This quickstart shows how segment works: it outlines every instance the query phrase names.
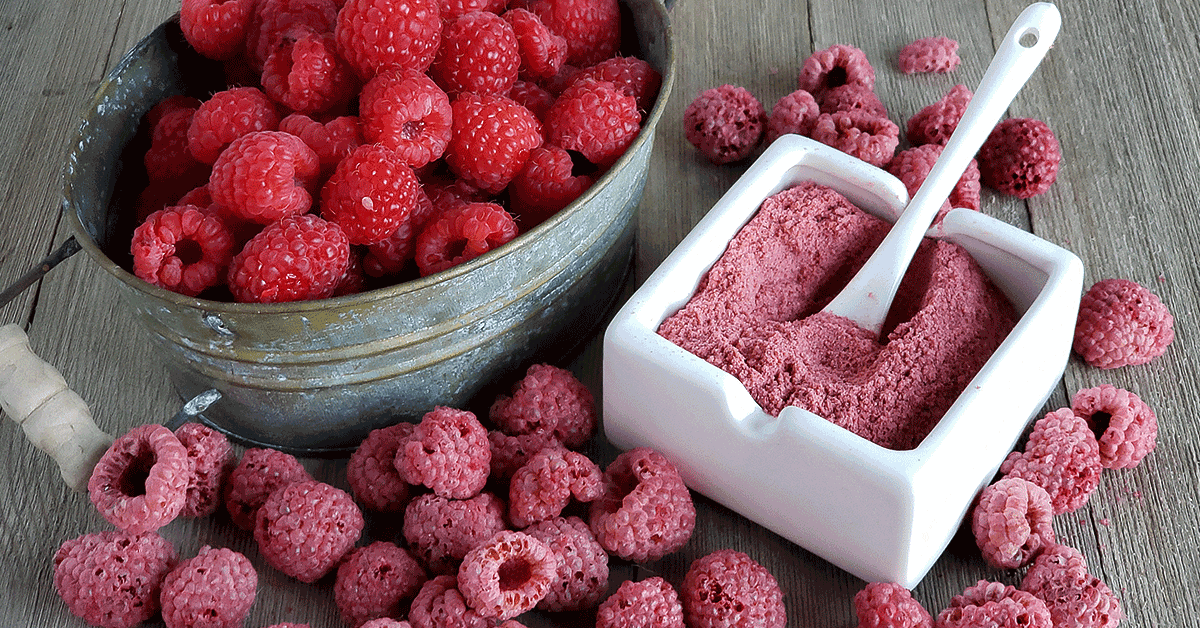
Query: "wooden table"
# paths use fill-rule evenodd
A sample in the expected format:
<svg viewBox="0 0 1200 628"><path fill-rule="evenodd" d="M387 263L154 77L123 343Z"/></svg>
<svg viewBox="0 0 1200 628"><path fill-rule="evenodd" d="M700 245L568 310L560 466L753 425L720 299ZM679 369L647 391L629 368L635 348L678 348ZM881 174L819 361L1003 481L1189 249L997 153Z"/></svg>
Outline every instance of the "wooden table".
<svg viewBox="0 0 1200 628"><path fill-rule="evenodd" d="M1087 506L1053 521L1058 538L1084 552L1091 570L1117 592L1128 618L1123 626L1200 626L1200 568L1196 567L1200 481L1200 391L1192 361L1198 339L1192 335L1200 277L1195 260L1200 250L1198 74L1190 64L1200 64L1200 7L1190 0L1131 2L1076 0L1062 6L1064 24L1056 46L1010 109L1010 115L1041 118L1053 128L1063 147L1062 170L1049 193L1024 201L984 191L983 211L1075 251L1086 263L1085 285L1110 276L1132 279L1158 293L1176 315L1177 338L1165 356L1147 365L1102 372L1073 358L1046 411L1060 407L1080 388L1109 383L1134 391L1155 408L1160 422L1158 449L1134 470L1106 472ZM813 50L844 42L862 48L877 69L877 92L899 124L959 82L974 88L1006 28L1025 5L1022 0L937 0L927 3L896 3L884 0L744 3L679 0L672 9L680 71L663 120L640 215L634 283L642 281L746 167L709 165L683 139L681 112L700 90L726 83L745 85L769 107L794 88L799 65ZM138 39L177 10L176 0L120 1L8 0L0 5L0 169L0 285L6 285L67 236L60 212L61 165L81 108L104 75ZM115 297L112 279L80 254L0 311L0 324L18 322L27 329L36 351L55 366L91 406L101 427L113 434L170 416L180 404L129 312ZM0 484L0 626L82 626L57 596L52 583L52 555L63 540L108 527L83 495L68 492L48 458L31 447L12 423L0 425L0 452L9 462ZM745 551L770 569L783 587L791 627L853 626L852 598L863 582L697 494L699 521L684 551L643 568L678 582L691 560L722 547ZM255 628L286 620L338 627L329 579L314 586L301 585L266 566L247 537L218 517L174 522L162 531L186 558L204 544L229 546L250 556L260 572L260 592L246 627ZM1017 584L1021 574L987 568L969 534L960 534L913 594L935 615L958 593L981 578ZM902 76L896 69L896 52L915 38L944 34L960 41L961 68L949 75ZM598 393L600 350L595 340L570 367ZM343 461L304 460L316 476L344 485ZM635 574L623 567L616 578Z"/></svg>

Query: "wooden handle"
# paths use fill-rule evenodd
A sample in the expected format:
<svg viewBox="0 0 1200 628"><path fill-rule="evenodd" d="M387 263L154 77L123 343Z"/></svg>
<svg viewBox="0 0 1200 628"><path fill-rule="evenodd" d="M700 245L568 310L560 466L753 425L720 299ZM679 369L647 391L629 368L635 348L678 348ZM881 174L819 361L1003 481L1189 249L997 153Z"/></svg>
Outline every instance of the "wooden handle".
<svg viewBox="0 0 1200 628"><path fill-rule="evenodd" d="M57 463L64 481L75 491L84 491L96 463L113 441L112 437L98 428L85 402L69 387L60 373L32 351L26 334L17 324L0 326L0 405L5 413L24 429L26 436L34 446L50 455Z"/></svg>

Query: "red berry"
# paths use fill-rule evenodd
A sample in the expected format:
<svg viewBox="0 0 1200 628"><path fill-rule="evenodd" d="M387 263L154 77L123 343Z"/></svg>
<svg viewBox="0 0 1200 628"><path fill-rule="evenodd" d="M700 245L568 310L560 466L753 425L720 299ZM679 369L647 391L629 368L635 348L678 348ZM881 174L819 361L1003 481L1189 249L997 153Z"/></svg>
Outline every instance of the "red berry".
<svg viewBox="0 0 1200 628"><path fill-rule="evenodd" d="M487 11L498 14L503 13L508 4L509 0L439 0L442 20L449 21L471 11Z"/></svg>
<svg viewBox="0 0 1200 628"><path fill-rule="evenodd" d="M537 15L552 32L566 38L568 49L566 63L581 67L591 66L615 55L620 45L621 33L620 7L617 0L532 0L527 8Z"/></svg>
<svg viewBox="0 0 1200 628"><path fill-rule="evenodd" d="M475 258L512 240L518 234L514 219L501 207L493 203L469 203L436 218L421 231L415 242L415 259L422 277L433 274Z"/></svg>
<svg viewBox="0 0 1200 628"><path fill-rule="evenodd" d="M280 43L295 27L321 34L332 32L337 19L338 5L332 0L258 0L246 37L246 59L252 69L261 72L270 56Z"/></svg>
<svg viewBox="0 0 1200 628"><path fill-rule="evenodd" d="M341 228L312 214L285 218L269 226L249 241L230 265L228 283L236 301L266 303L322 299L332 295L349 266L350 243Z"/></svg>
<svg viewBox="0 0 1200 628"><path fill-rule="evenodd" d="M602 169L610 167L630 146L640 130L641 117L636 99L617 88L613 83L586 78L575 80L560 96L546 115L546 131L548 143L579 152L589 161Z"/></svg>
<svg viewBox="0 0 1200 628"><path fill-rule="evenodd" d="M565 149L552 145L544 145L533 150L525 167L509 186L509 197L513 215L524 231L539 224L575 200L595 182L591 174L575 174L575 164L570 155Z"/></svg>
<svg viewBox="0 0 1200 628"><path fill-rule="evenodd" d="M434 214L434 207L432 202L423 190L418 192L417 205L407 220L389 236L382 241L370 244L363 260L365 273L373 277L379 277L398 274L405 269L414 256L417 236Z"/></svg>
<svg viewBox="0 0 1200 628"><path fill-rule="evenodd" d="M203 56L218 60L226 60L232 58L241 52L255 4L255 0L182 0L180 14L180 26L185 38L192 47Z"/></svg>
<svg viewBox="0 0 1200 628"><path fill-rule="evenodd" d="M209 186L214 201L238 217L262 224L267 224L285 217L303 214L311 209L313 201L311 190L321 169L316 153L297 137L280 131L261 131L248 134L233 141L214 164Z"/></svg>
<svg viewBox="0 0 1200 628"><path fill-rule="evenodd" d="M322 34L305 27L297 27L282 38L266 60L262 78L263 87L268 96L298 113L316 113L333 109L350 101L358 91L357 80L352 71L338 55L333 35L329 33Z"/></svg>
<svg viewBox="0 0 1200 628"><path fill-rule="evenodd" d="M168 207L153 213L134 232L131 248L134 262L134 274L145 281L187 296L195 296L207 289L221 284L233 255L234 237L222 220L210 212L191 205Z"/></svg>
<svg viewBox="0 0 1200 628"><path fill-rule="evenodd" d="M365 85L360 95L359 109L365 141L379 143L392 150L403 163L415 168L423 166L441 157L450 141L452 130L452 111L448 95L426 74L410 70L389 70L378 74Z"/></svg>
<svg viewBox="0 0 1200 628"><path fill-rule="evenodd" d="M445 153L446 164L455 175L481 190L494 195L504 189L524 166L531 150L543 144L542 125L530 110L503 96L478 95L467 93L460 96L452 102L452 136Z"/></svg>
<svg viewBox="0 0 1200 628"><path fill-rule="evenodd" d="M473 11L448 22L443 32L441 46L430 69L431 77L452 97L466 91L482 95L502 95L508 92L517 78L521 60L516 36L511 25L493 12Z"/></svg>
<svg viewBox="0 0 1200 628"><path fill-rule="evenodd" d="M545 26L537 15L525 9L514 8L504 12L503 17L511 26L516 37L521 64L519 73L521 77L535 80L554 76L565 62L567 51L566 39L553 33Z"/></svg>
<svg viewBox="0 0 1200 628"><path fill-rule="evenodd" d="M529 109L539 120L544 122L545 117L556 97L542 87L535 83L521 80L517 80L508 93L508 97Z"/></svg>
<svg viewBox="0 0 1200 628"><path fill-rule="evenodd" d="M440 45L442 24L438 0L348 0L338 14L335 32L340 53L362 79L366 80L383 70L397 68L424 72L429 68Z"/></svg>
<svg viewBox="0 0 1200 628"><path fill-rule="evenodd" d="M610 82L623 92L634 97L640 112L648 112L653 105L661 86L662 80L661 74L647 62L639 58L628 56L616 56L579 71L572 80L587 78Z"/></svg>
<svg viewBox="0 0 1200 628"><path fill-rule="evenodd" d="M406 165L390 150L379 144L365 144L354 149L337 167L321 190L321 212L327 219L340 225L352 244L372 244L386 239L408 220L419 204L421 194L420 183L410 167Z"/></svg>
<svg viewBox="0 0 1200 628"><path fill-rule="evenodd" d="M195 159L188 148L187 132L197 108L190 107L175 107L158 115L151 134L151 145L143 159L149 179L153 182L174 182L181 187L194 187L207 182L209 168Z"/></svg>
<svg viewBox="0 0 1200 628"><path fill-rule="evenodd" d="M358 116L341 116L323 123L303 114L294 113L281 120L278 130L297 136L316 153L323 173L331 172L341 160L355 148L364 143Z"/></svg>
<svg viewBox="0 0 1200 628"><path fill-rule="evenodd" d="M248 133L276 129L279 121L279 116L272 101L258 89L251 87L238 87L219 92L200 105L189 126L188 135L189 150L196 159L204 163L214 163L222 151L234 140Z"/></svg>

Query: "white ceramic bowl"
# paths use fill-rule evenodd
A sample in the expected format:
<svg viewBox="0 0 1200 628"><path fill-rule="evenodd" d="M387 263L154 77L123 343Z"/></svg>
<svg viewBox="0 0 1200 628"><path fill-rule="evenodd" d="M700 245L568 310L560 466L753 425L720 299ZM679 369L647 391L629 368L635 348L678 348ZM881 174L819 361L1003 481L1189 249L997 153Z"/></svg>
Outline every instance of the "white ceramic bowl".
<svg viewBox="0 0 1200 628"><path fill-rule="evenodd" d="M928 436L914 450L887 450L807 411L788 406L777 417L766 414L737 379L656 334L660 323L687 303L702 278L767 196L801 181L812 180L834 188L869 213L893 222L909 200L902 182L886 172L805 137L785 136L770 146L619 311L604 336L603 413L605 435L619 447L649 446L661 451L676 463L690 487L865 580L897 582L909 588L918 584L947 546L979 490L990 482L1000 464L1059 381L1067 361L1082 288L1082 264L1074 254L1015 227L972 210L952 209L935 234L966 249L1022 315L1016 326Z"/></svg>

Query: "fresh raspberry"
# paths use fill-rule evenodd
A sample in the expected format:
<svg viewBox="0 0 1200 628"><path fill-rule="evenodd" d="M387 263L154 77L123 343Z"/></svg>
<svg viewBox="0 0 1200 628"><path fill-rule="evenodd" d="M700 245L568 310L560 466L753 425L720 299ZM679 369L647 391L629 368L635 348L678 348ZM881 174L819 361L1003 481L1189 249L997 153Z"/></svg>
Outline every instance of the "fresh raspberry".
<svg viewBox="0 0 1200 628"><path fill-rule="evenodd" d="M517 79L508 93L507 97L530 110L540 122L544 120L556 97L544 88L535 83Z"/></svg>
<svg viewBox="0 0 1200 628"><path fill-rule="evenodd" d="M213 202L206 181L205 184L194 188L185 193L179 200L178 205L193 205L207 211L212 211Z"/></svg>
<svg viewBox="0 0 1200 628"><path fill-rule="evenodd" d="M355 148L364 143L360 122L358 116L341 116L323 123L303 114L293 113L281 120L278 130L297 136L317 154L323 175L331 173L339 162Z"/></svg>
<svg viewBox="0 0 1200 628"><path fill-rule="evenodd" d="M913 598L909 590L896 583L890 582L871 582L855 594L854 599L855 612L858 619L858 628L932 628L933 620L929 612Z"/></svg>
<svg viewBox="0 0 1200 628"><path fill-rule="evenodd" d="M907 189L911 198L915 195L944 149L940 144L925 144L898 152L885 167L887 171L901 180ZM951 207L961 207L979 211L981 204L981 193L978 164L973 158L949 195L939 215L943 216Z"/></svg>
<svg viewBox="0 0 1200 628"><path fill-rule="evenodd" d="M525 166L508 188L509 198L512 213L522 230L527 230L541 223L568 205L585 192L595 182L595 177L586 173L575 174L575 164L567 150L557 146L547 144L532 150Z"/></svg>
<svg viewBox="0 0 1200 628"><path fill-rule="evenodd" d="M508 434L529 434L551 429L566 448L579 448L596 433L597 419L594 398L590 390L568 370L548 364L534 364L528 368L523 378L514 385L510 396L499 395L489 410L489 419Z"/></svg>
<svg viewBox="0 0 1200 628"><path fill-rule="evenodd" d="M244 530L253 530L258 510L272 492L294 482L311 481L312 477L294 456L273 449L251 448L245 451L236 467L229 473L224 494L224 504L234 524Z"/></svg>
<svg viewBox="0 0 1200 628"><path fill-rule="evenodd" d="M350 154L338 164L334 172L321 189L321 212L326 219L339 225L352 244L371 244L386 239L407 220L417 207L421 195L420 183L413 171L395 152L379 144L365 144L352 150Z"/></svg>
<svg viewBox="0 0 1200 628"><path fill-rule="evenodd" d="M538 84L545 89L551 94L556 97L562 93L574 80L583 69L569 63L564 63L556 74L552 77L538 81Z"/></svg>
<svg viewBox="0 0 1200 628"><path fill-rule="evenodd" d="M494 194L502 191L524 166L531 150L543 143L542 125L532 112L506 97L463 94L452 102L452 135L445 154L445 161L454 174L481 190Z"/></svg>
<svg viewBox="0 0 1200 628"><path fill-rule="evenodd" d="M1090 365L1105 369L1144 364L1163 354L1174 339L1173 316L1159 298L1142 285L1125 279L1111 278L1096 282L1082 297L1074 334L1073 349Z"/></svg>
<svg viewBox="0 0 1200 628"><path fill-rule="evenodd" d="M186 490L193 471L192 463L185 448L171 431L161 425L149 424L134 428L114 441L96 464L88 483L89 498L105 519L121 530L134 534L153 532L176 518L186 502Z"/></svg>
<svg viewBox="0 0 1200 628"><path fill-rule="evenodd" d="M1002 569L1015 569L1028 565L1043 549L1055 543L1052 521L1054 510L1049 493L1036 484L1019 477L1007 477L988 486L981 493L972 515L971 528L977 543L989 565Z"/></svg>
<svg viewBox="0 0 1200 628"><path fill-rule="evenodd" d="M1157 417L1153 409L1134 393L1108 384L1103 384L1098 387L1080 390L1073 397L1071 403L1072 412L1087 421L1092 432L1097 435L1102 467L1109 469L1133 468L1155 448L1158 429Z"/></svg>
<svg viewBox="0 0 1200 628"><path fill-rule="evenodd" d="M559 447L544 449L536 454L523 466L515 472L511 480L509 492L509 521L517 528L524 528L534 523L559 516L571 501L572 497L584 503L598 499L604 492L603 475L598 466L585 455Z"/></svg>
<svg viewBox="0 0 1200 628"><path fill-rule="evenodd" d="M702 92L686 107L683 118L684 129L688 141L714 164L725 164L739 161L749 156L762 140L767 120L766 112L761 103L746 88L730 85L723 85Z"/></svg>
<svg viewBox="0 0 1200 628"><path fill-rule="evenodd" d="M263 89L269 97L299 113L317 113L344 107L358 92L357 78L349 67L337 54L335 40L332 33L319 33L305 27L298 27L284 36L270 54L265 63L262 78Z"/></svg>
<svg viewBox="0 0 1200 628"><path fill-rule="evenodd" d="M269 58L283 40L298 27L319 34L331 33L336 23L338 6L334 0L258 0L246 36L246 58L250 67L261 74Z"/></svg>
<svg viewBox="0 0 1200 628"><path fill-rule="evenodd" d="M441 46L430 69L430 74L436 83L451 97L467 92L483 95L502 95L508 92L517 78L521 60L517 38L510 23L494 13L474 10L448 22L443 30Z"/></svg>
<svg viewBox="0 0 1200 628"><path fill-rule="evenodd" d="M378 74L365 85L360 96L359 110L365 139L369 142L377 142L392 150L402 162L414 168L423 166L441 157L450 141L452 130L451 120L452 110L448 96L428 75L410 70L390 70Z"/></svg>
<svg viewBox="0 0 1200 628"><path fill-rule="evenodd" d="M1058 141L1049 127L1042 121L1030 118L1010 118L999 123L979 150L978 157L982 182L998 191L1024 199L1044 193L1056 179L1061 159L1061 151Z"/></svg>
<svg viewBox="0 0 1200 628"><path fill-rule="evenodd" d="M428 486L436 495L453 499L466 499L477 495L486 483L490 467L490 448L487 438L487 431L472 412L439 406L424 416L409 438L398 447L394 463L401 477L410 484Z"/></svg>
<svg viewBox="0 0 1200 628"><path fill-rule="evenodd" d="M624 154L640 131L641 118L635 97L624 92L612 83L588 78L581 78L576 80L559 96L546 115L546 142L581 153L588 161L605 170Z"/></svg>
<svg viewBox="0 0 1200 628"><path fill-rule="evenodd" d="M368 510L379 512L401 512L407 504L411 495L410 485L401 478L394 464L396 453L400 445L410 437L415 427L412 423L402 422L388 427L372 430L350 457L347 466L347 480L353 494Z"/></svg>
<svg viewBox="0 0 1200 628"><path fill-rule="evenodd" d="M552 32L566 38L568 49L566 63L580 67L588 67L616 55L621 39L620 7L617 0L531 0L527 9L536 14Z"/></svg>
<svg viewBox="0 0 1200 628"><path fill-rule="evenodd" d="M466 500L452 500L425 493L412 500L405 510L403 529L403 534L412 552L431 572L439 574L455 573L459 563L466 553L507 527L504 517L505 507L504 502L491 493L485 492Z"/></svg>
<svg viewBox="0 0 1200 628"><path fill-rule="evenodd" d="M873 165L881 167L892 160L899 141L899 128L886 117L874 115L864 110L851 110L819 115L810 134L813 139L826 144Z"/></svg>
<svg viewBox="0 0 1200 628"><path fill-rule="evenodd" d="M364 255L360 247L351 248L349 264L345 273L334 290L332 298L350 295L359 294L365 290L366 276L363 264Z"/></svg>
<svg viewBox="0 0 1200 628"><path fill-rule="evenodd" d="M149 179L154 182L187 179L182 185L194 187L207 182L209 168L194 158L188 148L187 133L197 108L177 107L161 114L151 133L151 146L144 155L143 160Z"/></svg>
<svg viewBox="0 0 1200 628"><path fill-rule="evenodd" d="M616 56L580 70L572 80L587 78L610 82L623 92L635 98L639 111L644 114L652 108L661 87L662 79L661 74L649 63L639 58L630 56Z"/></svg>
<svg viewBox="0 0 1200 628"><path fill-rule="evenodd" d="M54 555L54 587L70 611L91 625L107 628L129 628L151 619L159 610L159 593L163 579L176 563L176 553L170 542L155 533L135 534L117 531L87 534L65 541Z"/></svg>
<svg viewBox="0 0 1200 628"><path fill-rule="evenodd" d="M536 14L522 8L513 8L503 13L503 18L511 27L516 38L520 61L519 76L532 80L544 79L554 76L565 62L567 51L566 39L551 32Z"/></svg>
<svg viewBox="0 0 1200 628"><path fill-rule="evenodd" d="M528 434L510 435L498 430L489 431L489 441L492 453L491 466L491 476L502 479L508 479L535 454L547 447L563 446L561 442L553 431L545 430Z"/></svg>
<svg viewBox="0 0 1200 628"><path fill-rule="evenodd" d="M945 145L956 128L973 95L970 89L960 84L952 87L942 99L922 109L907 121L907 139L912 145L933 144Z"/></svg>
<svg viewBox="0 0 1200 628"><path fill-rule="evenodd" d="M786 134L809 135L816 120L820 113L817 102L809 92L798 89L781 98L773 107L767 122L765 139L767 143L773 142L781 136Z"/></svg>
<svg viewBox="0 0 1200 628"><path fill-rule="evenodd" d="M1060 624L1051 621L1051 616L1044 602L1031 594L1001 583L981 580L960 594L953 597L948 607L939 613L935 626L939 628L975 628L979 626L993 626L997 628L1054 628Z"/></svg>
<svg viewBox="0 0 1200 628"><path fill-rule="evenodd" d="M201 106L202 101L195 97L181 94L177 94L164 98L155 104L144 116L145 122L148 128L152 129L158 125L166 114L182 109L190 110L193 112Z"/></svg>
<svg viewBox="0 0 1200 628"><path fill-rule="evenodd" d="M1022 478L1040 486L1049 493L1056 514L1071 512L1084 505L1098 485L1101 467L1098 443L1086 421L1072 412L1070 408L1063 408L1046 415L1035 423L1023 452L1011 452L1001 465L1000 472L1007 477Z"/></svg>
<svg viewBox="0 0 1200 628"><path fill-rule="evenodd" d="M874 91L860 84L848 84L830 89L822 94L818 104L821 113L832 113L840 111L862 110L881 117L887 117L887 110Z"/></svg>
<svg viewBox="0 0 1200 628"><path fill-rule="evenodd" d="M349 494L333 486L315 481L299 481L287 485L271 493L257 513L254 530L254 536L260 552L269 564L285 574L306 583L315 582L332 570L353 547L361 535L364 525L363 514Z"/></svg>
<svg viewBox="0 0 1200 628"><path fill-rule="evenodd" d="M498 14L503 13L507 7L509 0L441 0L439 4L442 19L448 21L472 11L487 11Z"/></svg>
<svg viewBox="0 0 1200 628"><path fill-rule="evenodd" d="M382 70L397 68L424 72L429 68L440 45L442 24L438 0L348 0L338 14L335 33L340 53L362 79L367 80Z"/></svg>
<svg viewBox="0 0 1200 628"><path fill-rule="evenodd" d="M767 628L784 628L787 620L782 592L774 576L764 567L746 554L732 549L722 549L695 560L686 573L680 589L686 624L690 628L728 628L751 625Z"/></svg>
<svg viewBox="0 0 1200 628"><path fill-rule="evenodd" d="M344 232L334 223L328 222L313 214L308 214L283 219L269 226L251 239L230 265L228 283L235 299L239 302L274 303L328 298L333 294L349 265L350 244Z"/></svg>
<svg viewBox="0 0 1200 628"><path fill-rule="evenodd" d="M815 52L805 60L798 77L798 88L807 91L815 97L820 98L825 91L847 84L859 84L870 90L874 90L875 72L862 50L852 46L839 44Z"/></svg>
<svg viewBox="0 0 1200 628"><path fill-rule="evenodd" d="M415 258L416 237L435 214L434 204L422 189L418 194L417 204L409 218L387 238L379 242L368 245L367 253L364 257L364 266L367 273L374 277L399 274L408 267L408 262Z"/></svg>
<svg viewBox="0 0 1200 628"><path fill-rule="evenodd" d="M400 617L403 612L402 605L414 598L427 578L424 569L405 549L387 541L378 541L355 550L338 566L334 588L334 599L344 622L353 628L357 628L372 619L383 617Z"/></svg>
<svg viewBox="0 0 1200 628"><path fill-rule="evenodd" d="M187 296L195 296L211 287L221 284L233 255L233 235L220 218L196 206L184 205L164 208L153 213L135 229L131 245L134 274L147 282Z"/></svg>
<svg viewBox="0 0 1200 628"><path fill-rule="evenodd" d="M205 544L194 557L180 562L163 580L161 591L162 617L167 628L239 628L243 623L255 599L258 579L257 574L249 560L242 554L226 548L215 549Z"/></svg>
<svg viewBox="0 0 1200 628"><path fill-rule="evenodd" d="M214 201L241 218L266 225L284 218L307 213L313 205L312 189L320 172L320 164L316 153L298 137L279 131L258 131L236 138L221 154L214 164L209 186Z"/></svg>
<svg viewBox="0 0 1200 628"><path fill-rule="evenodd" d="M410 608L408 619L413 628L492 628L495 622L482 616L467 604L458 588L456 575L439 575L426 582L416 596Z"/></svg>
<svg viewBox="0 0 1200 628"><path fill-rule="evenodd" d="M608 556L582 519L573 516L568 518L557 517L536 523L522 530L527 534L543 542L553 550L559 559L557 575L547 594L537 605L539 609L552 612L580 610L596 607L607 590L609 578Z"/></svg>
<svg viewBox="0 0 1200 628"><path fill-rule="evenodd" d="M185 38L192 47L203 56L217 60L225 60L233 58L241 52L256 0L182 0L179 19L181 29Z"/></svg>
<svg viewBox="0 0 1200 628"><path fill-rule="evenodd" d="M494 203L468 203L433 219L418 235L415 244L415 260L421 275L426 276L442 271L475 258L512 240L517 234L516 222L501 206Z"/></svg>
<svg viewBox="0 0 1200 628"><path fill-rule="evenodd" d="M674 588L662 577L654 576L640 581L625 580L613 594L601 603L597 611L596 628L625 628L631 626L637 626L647 628L684 628L685 624L681 602Z"/></svg>
<svg viewBox="0 0 1200 628"><path fill-rule="evenodd" d="M941 36L918 39L901 48L898 57L898 67L904 74L925 73L947 73L957 68L961 61L957 53L960 44L955 40Z"/></svg>
<svg viewBox="0 0 1200 628"><path fill-rule="evenodd" d="M212 515L220 505L222 492L226 479L236 463L236 458L231 444L225 435L213 429L198 423L189 422L179 427L175 433L192 461L193 472L187 487L185 504L180 514L185 517L197 518Z"/></svg>
<svg viewBox="0 0 1200 628"><path fill-rule="evenodd" d="M1049 548L1036 559L1021 582L1020 588L1033 594L1045 602L1055 628L1115 628L1124 616L1118 600L1109 587L1101 580L1088 572L1086 562L1082 554L1076 549L1060 544Z"/></svg>
<svg viewBox="0 0 1200 628"><path fill-rule="evenodd" d="M188 143L190 152L200 162L213 164L225 148L236 139L251 132L275 130L280 119L274 104L263 92L253 87L236 87L216 93L199 106L188 129Z"/></svg>
<svg viewBox="0 0 1200 628"><path fill-rule="evenodd" d="M557 579L559 559L553 550L543 542L525 533L505 530L500 532L484 543L468 552L461 563L458 574L458 587L465 601L482 616L503 621L533 609L549 592L551 584Z"/></svg>
<svg viewBox="0 0 1200 628"><path fill-rule="evenodd" d="M675 466L660 453L648 448L636 448L619 455L605 470L605 495L591 504L589 515L589 526L602 546L609 552L625 560L640 562L656 560L681 548L689 540L695 525L696 511L690 494Z"/></svg>

